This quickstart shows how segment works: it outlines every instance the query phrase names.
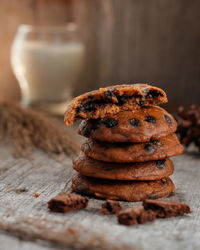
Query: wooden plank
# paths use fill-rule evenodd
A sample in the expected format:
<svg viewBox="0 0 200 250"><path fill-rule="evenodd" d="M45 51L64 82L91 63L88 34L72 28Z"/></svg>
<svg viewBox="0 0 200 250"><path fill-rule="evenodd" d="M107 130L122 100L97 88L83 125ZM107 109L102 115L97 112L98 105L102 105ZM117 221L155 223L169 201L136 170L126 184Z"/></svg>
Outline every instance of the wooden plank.
<svg viewBox="0 0 200 250"><path fill-rule="evenodd" d="M43 240L38 240L37 242L24 240L20 238L13 236L10 234L0 231L0 250L11 250L9 249L16 250L49 250L50 248L56 250L63 250L63 247L56 246L55 244L49 244L49 242L41 241ZM64 248L67 250L71 250L71 248Z"/></svg>
<svg viewBox="0 0 200 250"><path fill-rule="evenodd" d="M25 159L15 159L10 156L10 149L7 147L0 147L1 164L0 169L0 199L1 203L0 210L0 228L25 239L36 240L40 239L55 243L58 248L60 246L71 247L78 249L125 249L151 249L197 249L200 245L200 209L199 204L200 196L199 192L200 186L200 158L198 154L188 153L174 159L175 165L175 173L173 177L176 187L175 195L167 199L189 203L193 211L192 215L180 217L160 220L148 224L130 227L123 226L118 224L114 215L108 216L101 215L99 211L103 200L90 199L89 207L84 210L71 212L66 214L50 213L47 208L47 201L62 190L69 191L71 183L71 176L73 172L71 168L71 160L67 157L63 163L59 163L40 152L34 152L34 161L30 162ZM122 202L124 207L134 206L141 203L130 203ZM33 192L41 194L38 198L34 197ZM26 189L21 194L17 193L19 189Z"/></svg>

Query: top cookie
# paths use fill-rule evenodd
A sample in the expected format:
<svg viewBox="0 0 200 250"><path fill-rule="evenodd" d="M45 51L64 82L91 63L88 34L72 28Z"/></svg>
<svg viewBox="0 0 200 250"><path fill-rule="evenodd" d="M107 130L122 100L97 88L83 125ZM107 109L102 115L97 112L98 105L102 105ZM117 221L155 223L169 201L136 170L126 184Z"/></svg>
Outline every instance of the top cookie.
<svg viewBox="0 0 200 250"><path fill-rule="evenodd" d="M162 89L146 84L131 84L129 85L119 85L111 86L86 93L75 98L71 101L65 113L65 121L66 125L72 125L74 121L92 119L103 118L107 115L113 115L121 111L126 110L132 110L134 106L140 107L146 105L154 105L167 102L167 98L166 94Z"/></svg>

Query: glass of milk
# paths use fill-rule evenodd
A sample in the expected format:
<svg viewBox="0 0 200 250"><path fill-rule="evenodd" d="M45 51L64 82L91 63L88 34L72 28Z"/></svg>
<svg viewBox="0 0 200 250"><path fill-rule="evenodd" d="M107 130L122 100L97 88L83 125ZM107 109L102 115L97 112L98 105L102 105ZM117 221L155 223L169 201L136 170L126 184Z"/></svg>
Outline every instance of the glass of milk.
<svg viewBox="0 0 200 250"><path fill-rule="evenodd" d="M65 26L59 27L37 27L26 25L20 25L13 43L11 51L11 64L15 75L20 85L22 96L22 103L26 106L31 106L55 114L62 114L66 108L66 104L72 97L73 90L82 70L85 51L85 47L79 35L77 27L74 23L70 23Z"/></svg>

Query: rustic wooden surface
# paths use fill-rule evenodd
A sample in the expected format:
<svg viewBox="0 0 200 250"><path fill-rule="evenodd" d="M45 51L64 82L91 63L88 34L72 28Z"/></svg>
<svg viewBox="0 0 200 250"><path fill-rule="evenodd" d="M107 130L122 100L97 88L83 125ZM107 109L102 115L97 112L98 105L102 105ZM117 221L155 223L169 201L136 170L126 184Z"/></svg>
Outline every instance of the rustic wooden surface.
<svg viewBox="0 0 200 250"><path fill-rule="evenodd" d="M98 213L103 200L90 199L89 206L86 210L71 212L66 214L50 213L47 208L47 201L61 191L69 191L72 172L70 159L67 157L63 163L59 163L40 152L35 152L33 161L31 162L26 159L15 159L10 155L11 151L10 147L1 146L0 151L0 159L1 157L0 172L0 247L1 250L14 249L18 250L25 249L35 250L42 249L118 249L172 249L200 249L200 191L200 156L196 153L188 152L181 156L174 158L175 168L175 174L172 176L176 186L175 194L167 199L189 203L193 211L191 215L181 217L166 219L161 219L154 222L143 225L128 227L119 225L114 215L106 216ZM139 205L139 203L129 203L123 202L124 207ZM33 192L40 193L39 197L35 198ZM24 192L18 193L21 188Z"/></svg>

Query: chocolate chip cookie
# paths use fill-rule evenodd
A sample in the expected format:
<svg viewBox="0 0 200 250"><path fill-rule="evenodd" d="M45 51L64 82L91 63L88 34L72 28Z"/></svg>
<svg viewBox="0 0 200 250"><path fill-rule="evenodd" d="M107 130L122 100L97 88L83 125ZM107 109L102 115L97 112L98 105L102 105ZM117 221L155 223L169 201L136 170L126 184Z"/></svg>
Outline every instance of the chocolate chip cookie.
<svg viewBox="0 0 200 250"><path fill-rule="evenodd" d="M119 113L111 116L107 116L102 119L91 119L86 121L82 121L79 127L79 134L94 139L107 142L146 142L152 139L153 140L159 139L161 137L176 132L177 124L174 118L167 112L163 109L157 106L144 106L139 109L134 109L130 111L119 112Z"/></svg>
<svg viewBox="0 0 200 250"><path fill-rule="evenodd" d="M78 157L73 161L73 168L78 172L83 175L91 177L107 179L118 180L138 180L142 181L147 180L159 180L168 177L173 174L174 168L172 161L170 159L166 159L141 163L127 163L123 164L119 163L109 163L98 161L88 157L81 152Z"/></svg>
<svg viewBox="0 0 200 250"><path fill-rule="evenodd" d="M87 177L79 174L75 174L72 180L72 190L76 192L95 196L99 198L110 199L114 200L135 201L141 201L148 198L160 198L166 196L172 192L173 192L175 188L173 183L171 179L169 178L153 181L119 181L99 179Z"/></svg>
<svg viewBox="0 0 200 250"><path fill-rule="evenodd" d="M107 143L94 140L90 139L86 139L81 148L82 150L87 156L100 161L125 163L132 162L141 162L157 160L163 159L177 155L181 154L184 149L180 142L175 134L171 134L164 137L162 137L158 140L154 140L149 142L143 143Z"/></svg>
<svg viewBox="0 0 200 250"><path fill-rule="evenodd" d="M151 86L147 84L133 84L127 85L119 85L111 86L86 93L77 97L73 99L71 103L69 104L65 113L65 121L66 125L72 125L74 121L92 119L103 118L107 115L112 115L117 113L123 110L132 110L136 106L138 107L146 105L155 105L161 103L167 103L167 98L165 92L159 88Z"/></svg>

